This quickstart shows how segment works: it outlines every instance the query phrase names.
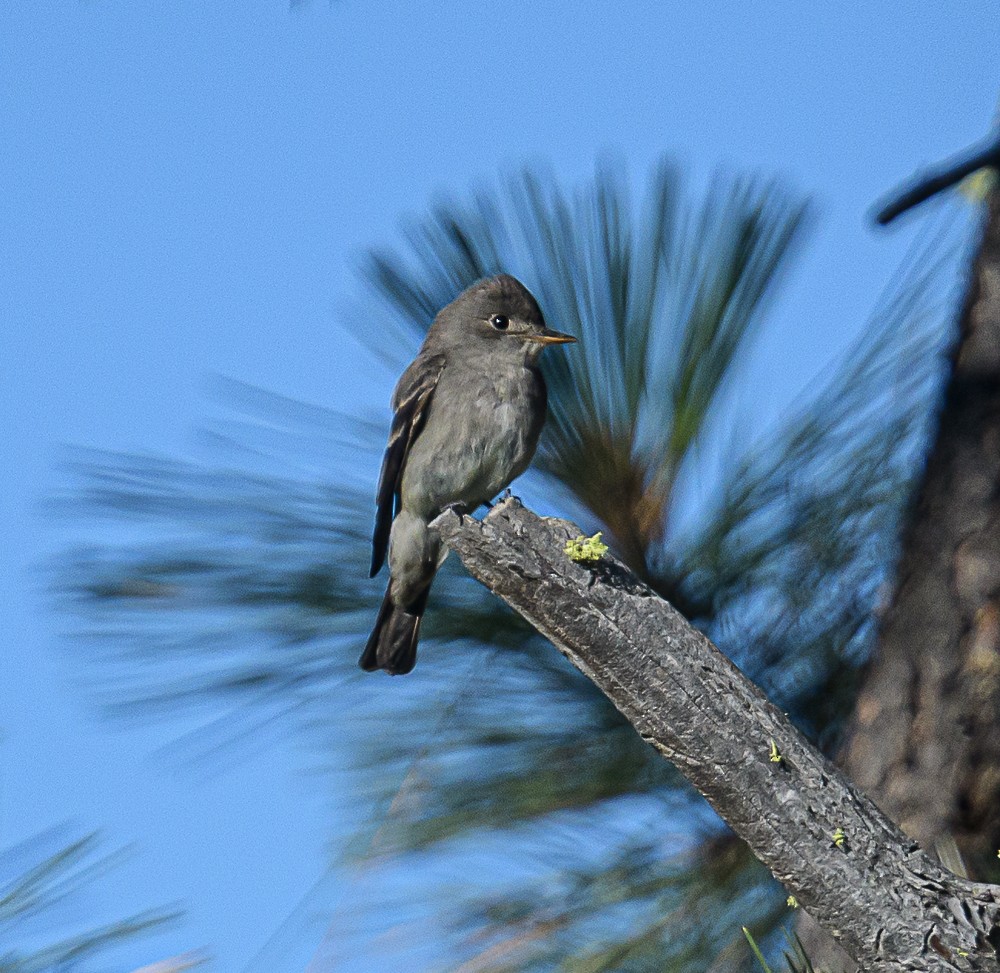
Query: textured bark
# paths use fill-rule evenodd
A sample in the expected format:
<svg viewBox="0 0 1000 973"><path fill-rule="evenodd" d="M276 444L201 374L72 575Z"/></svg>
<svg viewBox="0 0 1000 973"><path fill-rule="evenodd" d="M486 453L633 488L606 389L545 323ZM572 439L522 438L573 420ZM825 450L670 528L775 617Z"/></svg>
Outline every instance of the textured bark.
<svg viewBox="0 0 1000 973"><path fill-rule="evenodd" d="M911 837L925 849L934 850L950 868L968 867L977 878L977 864L994 858L1000 845L1000 193L993 191L985 233L975 264L935 439L904 540L894 596L882 624L876 653L862 684L842 762L848 774ZM852 968L853 964L807 932L807 951L831 973Z"/></svg>
<svg viewBox="0 0 1000 973"><path fill-rule="evenodd" d="M1000 887L974 884L954 876L930 859L791 726L790 722L697 629L608 554L592 568L572 562L562 548L579 531L565 521L539 518L512 499L495 507L482 522L447 512L434 523L471 574L515 608L599 686L648 743L673 762L782 883L866 970L1000 970Z"/></svg>

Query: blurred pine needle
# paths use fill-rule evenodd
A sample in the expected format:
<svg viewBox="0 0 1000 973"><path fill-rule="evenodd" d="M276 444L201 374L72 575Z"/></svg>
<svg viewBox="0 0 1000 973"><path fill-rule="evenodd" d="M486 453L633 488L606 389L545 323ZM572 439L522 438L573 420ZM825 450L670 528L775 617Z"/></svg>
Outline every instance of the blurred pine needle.
<svg viewBox="0 0 1000 973"><path fill-rule="evenodd" d="M72 915L89 887L103 879L122 860L122 852L100 853L98 836L93 833L67 841L52 830L16 847L0 850L0 973L61 973L83 962L106 961L116 946L144 935L176 920L180 913L151 910L102 925L85 927L75 932L68 931L81 924Z"/></svg>

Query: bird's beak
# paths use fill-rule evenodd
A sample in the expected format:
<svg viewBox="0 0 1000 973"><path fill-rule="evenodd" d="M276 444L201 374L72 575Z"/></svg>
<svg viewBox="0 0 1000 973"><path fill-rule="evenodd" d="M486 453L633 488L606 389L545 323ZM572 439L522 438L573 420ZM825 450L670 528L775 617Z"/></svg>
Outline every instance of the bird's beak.
<svg viewBox="0 0 1000 973"><path fill-rule="evenodd" d="M546 329L537 334L526 335L525 338L530 341L544 345L568 343L573 343L578 340L570 335L547 329Z"/></svg>

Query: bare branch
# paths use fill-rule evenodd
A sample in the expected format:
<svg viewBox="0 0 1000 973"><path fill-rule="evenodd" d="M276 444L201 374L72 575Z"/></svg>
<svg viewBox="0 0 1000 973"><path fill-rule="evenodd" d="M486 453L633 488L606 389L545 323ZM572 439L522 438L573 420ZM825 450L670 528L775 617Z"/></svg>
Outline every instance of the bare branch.
<svg viewBox="0 0 1000 973"><path fill-rule="evenodd" d="M793 728L788 719L697 630L622 565L606 554L593 568L574 563L563 551L566 541L580 532L567 521L540 518L513 499L497 505L482 522L447 512L434 523L473 576L522 614L609 697L647 742L673 762L802 905L839 940L865 970L999 970L996 945L1000 942L1000 887L970 883L951 874L932 861Z"/></svg>

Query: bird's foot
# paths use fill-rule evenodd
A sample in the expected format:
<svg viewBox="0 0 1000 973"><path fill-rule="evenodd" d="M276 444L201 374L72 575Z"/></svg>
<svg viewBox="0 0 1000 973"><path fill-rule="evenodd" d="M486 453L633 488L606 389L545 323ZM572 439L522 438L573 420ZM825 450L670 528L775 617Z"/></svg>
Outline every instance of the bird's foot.
<svg viewBox="0 0 1000 973"><path fill-rule="evenodd" d="M485 505L489 511L493 511L499 506L512 499L517 500L514 496L509 486L505 491L491 502L487 501Z"/></svg>

